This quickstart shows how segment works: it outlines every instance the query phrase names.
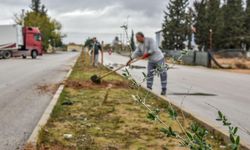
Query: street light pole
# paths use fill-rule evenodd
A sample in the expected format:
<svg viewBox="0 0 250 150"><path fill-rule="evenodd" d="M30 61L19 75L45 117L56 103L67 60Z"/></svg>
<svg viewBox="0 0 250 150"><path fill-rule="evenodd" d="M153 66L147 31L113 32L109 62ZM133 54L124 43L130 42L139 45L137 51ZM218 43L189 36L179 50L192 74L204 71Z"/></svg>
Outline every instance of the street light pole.
<svg viewBox="0 0 250 150"><path fill-rule="evenodd" d="M21 18L21 24L23 28L25 23L25 21L24 23L25 13L25 9L22 9Z"/></svg>

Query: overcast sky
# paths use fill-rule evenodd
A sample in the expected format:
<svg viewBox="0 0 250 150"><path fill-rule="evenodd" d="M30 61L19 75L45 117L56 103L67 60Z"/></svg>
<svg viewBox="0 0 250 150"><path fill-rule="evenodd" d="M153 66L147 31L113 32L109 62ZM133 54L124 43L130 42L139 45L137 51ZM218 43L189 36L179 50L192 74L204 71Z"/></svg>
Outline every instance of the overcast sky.
<svg viewBox="0 0 250 150"><path fill-rule="evenodd" d="M146 36L155 37L155 32L161 29L161 25L163 20L163 11L166 7L168 0L42 0L42 3L47 7L49 11L49 15L61 22L63 26L63 33L67 33L67 38L63 39L66 43L71 42L82 43L88 37L96 36L100 41L110 42L117 35L118 35L124 31L119 27L123 24L128 20L130 32L131 32L132 27L135 32L140 31L144 32ZM1 11L0 16L0 24L13 24L13 14L19 12L23 9L29 10L31 0L0 0L0 7Z"/></svg>

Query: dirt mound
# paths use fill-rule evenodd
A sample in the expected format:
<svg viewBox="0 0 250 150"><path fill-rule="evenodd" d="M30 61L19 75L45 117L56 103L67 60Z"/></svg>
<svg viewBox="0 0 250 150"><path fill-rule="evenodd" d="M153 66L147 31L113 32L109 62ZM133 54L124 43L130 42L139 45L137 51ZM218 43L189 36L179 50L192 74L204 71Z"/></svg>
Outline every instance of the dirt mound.
<svg viewBox="0 0 250 150"><path fill-rule="evenodd" d="M101 84L96 84L91 81L80 81L68 80L65 85L67 87L73 88L76 89L90 89L103 88L107 88L111 86L113 88L129 88L129 83L125 81L102 81Z"/></svg>

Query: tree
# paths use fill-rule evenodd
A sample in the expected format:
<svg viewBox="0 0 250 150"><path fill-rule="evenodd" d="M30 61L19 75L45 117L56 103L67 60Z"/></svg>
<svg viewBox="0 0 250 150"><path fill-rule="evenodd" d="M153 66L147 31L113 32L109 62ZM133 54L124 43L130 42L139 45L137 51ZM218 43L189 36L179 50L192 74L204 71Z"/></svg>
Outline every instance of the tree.
<svg viewBox="0 0 250 150"><path fill-rule="evenodd" d="M193 21L193 13L194 13L192 9L190 7L186 15L186 19L185 23L186 21L186 25L187 31L186 29L187 41L187 45L188 49L191 49L192 47L192 37L193 33L192 29Z"/></svg>
<svg viewBox="0 0 250 150"><path fill-rule="evenodd" d="M46 9L45 5L42 5L41 10L42 11L40 11L42 15L46 15L48 10Z"/></svg>
<svg viewBox="0 0 250 150"><path fill-rule="evenodd" d="M39 13L43 15L46 15L48 10L46 8L44 4L43 3L42 5L40 0L32 0L31 2L31 6L30 7L32 10L33 11L37 13Z"/></svg>
<svg viewBox="0 0 250 150"><path fill-rule="evenodd" d="M52 38L54 36L52 36L55 29L55 27L53 23L48 16L44 15L41 15L35 12L31 11L32 12L27 12L25 18L24 17L25 26L27 26L38 27L40 30L42 34L43 40L43 45L44 49L47 49L49 44L49 43L53 41Z"/></svg>
<svg viewBox="0 0 250 150"><path fill-rule="evenodd" d="M224 28L224 13L222 7L221 9L221 4L220 0L209 0L208 3L208 7L207 12L209 20L209 30L212 29L208 32L210 33L212 31L212 46L213 50L216 50L220 48L223 48L222 41L224 38L224 32L223 34Z"/></svg>
<svg viewBox="0 0 250 150"><path fill-rule="evenodd" d="M47 10L44 4L42 6L40 0L32 0L31 7L32 10L30 11L25 12L24 17L24 25L27 26L38 27L40 30L42 34L43 40L42 39L43 44L43 48L46 50L50 44L55 47L63 46L62 39L65 35L62 35L61 30L62 26L59 22L54 19L51 19L47 14ZM20 18L17 16L19 15L15 15L17 23L20 24Z"/></svg>
<svg viewBox="0 0 250 150"><path fill-rule="evenodd" d="M167 11L163 12L165 13L164 22L162 26L163 30L163 40L162 45L163 49L171 50L176 49L178 50L183 49L185 48L184 41L186 41L187 32L186 23L186 14L185 10L186 10L188 4L188 0L170 0L169 3L169 5L167 7Z"/></svg>
<svg viewBox="0 0 250 150"><path fill-rule="evenodd" d="M41 1L39 0L32 0L31 5L31 9L35 12L37 13L41 12Z"/></svg>
<svg viewBox="0 0 250 150"><path fill-rule="evenodd" d="M246 8L245 15L245 19L246 31L249 31L250 33L250 0L247 0L246 3Z"/></svg>
<svg viewBox="0 0 250 150"><path fill-rule="evenodd" d="M135 51L136 48L134 38L134 31L132 29L131 39L130 40L130 44L132 51Z"/></svg>
<svg viewBox="0 0 250 150"><path fill-rule="evenodd" d="M223 47L226 48L241 48L241 43L242 43L244 38L243 35L245 34L244 19L244 12L242 4L242 0L227 0L227 2L224 7L224 31L223 36L224 34Z"/></svg>
<svg viewBox="0 0 250 150"><path fill-rule="evenodd" d="M14 16L14 22L17 24L22 25L24 23L23 20L25 16L25 11L23 8L20 14L19 13L15 13Z"/></svg>
<svg viewBox="0 0 250 150"><path fill-rule="evenodd" d="M246 3L245 18L245 22L246 36L245 35L246 41L247 47L246 47L248 51L250 47L250 0L247 0Z"/></svg>
<svg viewBox="0 0 250 150"><path fill-rule="evenodd" d="M196 28L195 39L196 44L198 44L200 50L205 47L207 47L208 43L208 30L206 16L206 1L204 0L199 1L201 2L195 1L194 3L195 13L196 11L195 23L194 27Z"/></svg>
<svg viewBox="0 0 250 150"><path fill-rule="evenodd" d="M224 25L223 14L222 10L220 7L220 0L202 0L200 1L196 1L194 2L195 14L196 12L195 19L195 23L194 25L196 29L195 38L195 42L199 45L199 49L203 49L204 48L206 50L210 48L210 46L213 48L217 48L221 47L222 35ZM213 42L212 45L210 45L210 40L214 41ZM210 36L212 36L212 39L210 39Z"/></svg>
<svg viewBox="0 0 250 150"><path fill-rule="evenodd" d="M220 48L221 46L221 42L223 38L222 36L223 36L224 25L223 12L220 6L220 0L208 0L207 3L206 15L207 17L208 24L207 28L208 27L207 31L209 35L208 34L208 39L209 43L206 47L213 48L210 50L215 50L216 48ZM211 37L211 39L210 39L210 35Z"/></svg>

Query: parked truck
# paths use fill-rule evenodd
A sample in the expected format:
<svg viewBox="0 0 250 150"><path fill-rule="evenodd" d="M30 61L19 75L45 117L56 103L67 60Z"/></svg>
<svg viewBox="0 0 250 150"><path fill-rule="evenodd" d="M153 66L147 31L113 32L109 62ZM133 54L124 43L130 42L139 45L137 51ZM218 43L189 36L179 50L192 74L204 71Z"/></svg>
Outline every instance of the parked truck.
<svg viewBox="0 0 250 150"><path fill-rule="evenodd" d="M24 58L28 57L26 56L31 56L34 60L38 55L42 55L43 53L42 42L42 38L41 33L39 29L34 27L23 27L20 25L0 25L0 57L7 59L11 57L16 57L20 56Z"/></svg>

